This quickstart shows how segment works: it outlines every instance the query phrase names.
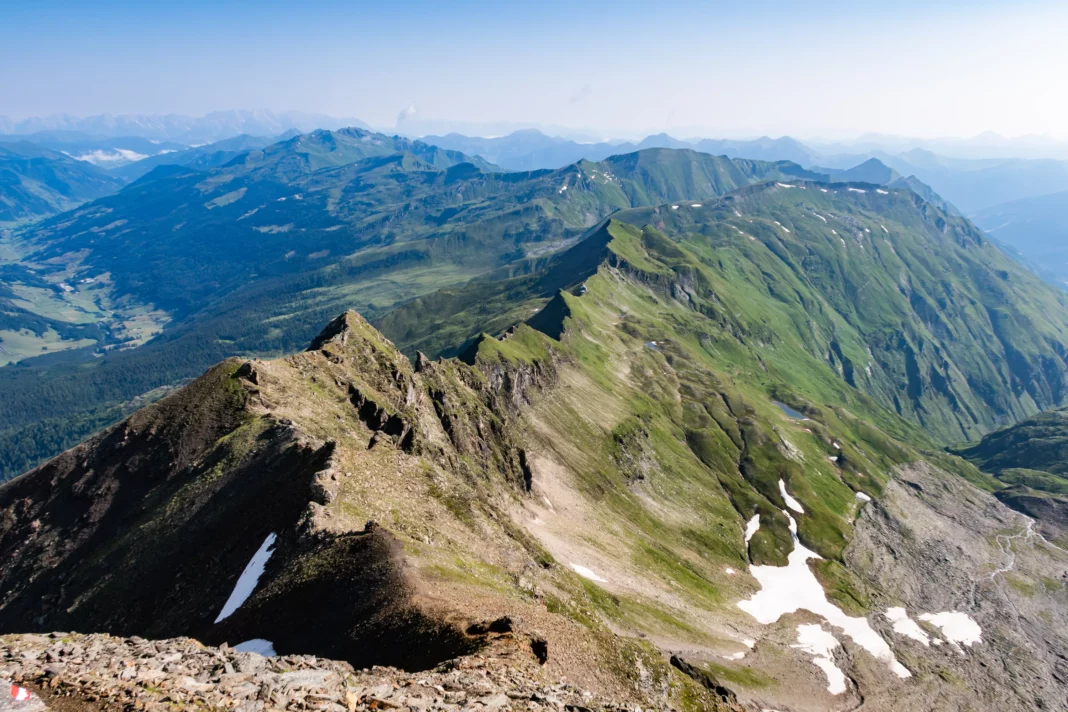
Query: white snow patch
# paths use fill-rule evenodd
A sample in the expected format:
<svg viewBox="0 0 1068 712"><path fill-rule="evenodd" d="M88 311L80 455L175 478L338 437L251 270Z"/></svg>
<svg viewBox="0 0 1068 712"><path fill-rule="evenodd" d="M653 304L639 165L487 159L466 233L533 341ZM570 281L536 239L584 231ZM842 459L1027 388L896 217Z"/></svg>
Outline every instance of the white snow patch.
<svg viewBox="0 0 1068 712"><path fill-rule="evenodd" d="M595 573L595 572L588 568L579 564L571 563L570 566L575 573L584 578L597 582L606 582L606 580Z"/></svg>
<svg viewBox="0 0 1068 712"><path fill-rule="evenodd" d="M752 639L745 639L741 641L744 645L750 649L752 649L755 647L756 641Z"/></svg>
<svg viewBox="0 0 1068 712"><path fill-rule="evenodd" d="M815 216L820 219L824 222L826 223L828 222L826 218L823 216L817 213L814 213Z"/></svg>
<svg viewBox="0 0 1068 712"><path fill-rule="evenodd" d="M276 533L270 533L253 556L241 574L230 596L214 622L218 623L228 617L242 605L254 591L269 559L273 553L272 547L277 539Z"/></svg>
<svg viewBox="0 0 1068 712"><path fill-rule="evenodd" d="M828 600L825 592L806 562L810 559L822 559L819 555L803 546L797 538L797 523L788 511L782 510L788 519L794 547L788 558L788 564L784 567L757 565L750 567L750 574L761 584L761 589L749 599L738 602L737 606L752 616L760 623L766 625L776 622L784 615L803 609L822 617L832 626L840 629L856 643L886 665L900 678L911 677L910 671L898 662L887 642L873 629L865 617L850 617Z"/></svg>
<svg viewBox="0 0 1068 712"><path fill-rule="evenodd" d="M825 193L827 193L829 192L828 189L824 188L820 188L819 190Z"/></svg>
<svg viewBox="0 0 1068 712"><path fill-rule="evenodd" d="M786 233L790 233L790 230L777 221L772 221L778 226L783 229Z"/></svg>
<svg viewBox="0 0 1068 712"><path fill-rule="evenodd" d="M743 650L739 652L736 652L728 655L720 656L724 659L729 660L739 660L744 658L746 654Z"/></svg>
<svg viewBox="0 0 1068 712"><path fill-rule="evenodd" d="M905 608L901 607L892 607L887 609L885 617L892 622L895 633L917 641L926 647L929 647L929 636L917 623L908 616Z"/></svg>
<svg viewBox="0 0 1068 712"><path fill-rule="evenodd" d="M738 217L742 217L741 213L737 210L735 210L737 209L733 210L734 214Z"/></svg>
<svg viewBox="0 0 1068 712"><path fill-rule="evenodd" d="M832 462L837 462L839 458L837 457L839 456L830 456L829 455L828 460Z"/></svg>
<svg viewBox="0 0 1068 712"><path fill-rule="evenodd" d="M235 651L240 652L255 653L267 657L272 657L277 655L272 642L265 639L252 639L238 644L232 647Z"/></svg>
<svg viewBox="0 0 1068 712"><path fill-rule="evenodd" d="M673 205L671 206L672 210L677 210L679 207L679 205Z"/></svg>
<svg viewBox="0 0 1068 712"><path fill-rule="evenodd" d="M951 643L959 643L970 646L976 643L981 643L981 627L964 612L951 611L934 614L920 614L919 619L932 624L940 629L944 637Z"/></svg>
<svg viewBox="0 0 1068 712"><path fill-rule="evenodd" d="M871 502L871 498L868 494L859 491L855 493L855 498L863 502Z"/></svg>
<svg viewBox="0 0 1068 712"><path fill-rule="evenodd" d="M885 226L881 224L880 226L884 231L887 234L889 234L889 232Z"/></svg>
<svg viewBox="0 0 1068 712"><path fill-rule="evenodd" d="M832 234L838 235L837 234L836 230L832 229Z"/></svg>
<svg viewBox="0 0 1068 712"><path fill-rule="evenodd" d="M881 189L876 189L876 191L878 194L887 195L890 193L889 192Z"/></svg>
<svg viewBox="0 0 1068 712"><path fill-rule="evenodd" d="M747 522L745 533L745 542L748 543L756 532L759 530L760 524L760 515L756 514Z"/></svg>
<svg viewBox="0 0 1068 712"><path fill-rule="evenodd" d="M850 186L847 190L851 192L864 193L868 192L867 191L863 189L854 188Z"/></svg>
<svg viewBox="0 0 1068 712"><path fill-rule="evenodd" d="M702 207L702 204L698 203L693 203L695 204L691 204L691 208L698 208Z"/></svg>
<svg viewBox="0 0 1068 712"><path fill-rule="evenodd" d="M779 490L788 507L792 510L798 513L804 513L804 510L800 503L787 492L784 481L780 477L779 482Z"/></svg>
<svg viewBox="0 0 1068 712"><path fill-rule="evenodd" d="M813 663L823 671L828 681L828 691L835 696L844 693L847 689L845 675L837 666L833 658L833 651L840 645L837 639L818 624L803 624L798 626L798 644L790 646L813 656Z"/></svg>
<svg viewBox="0 0 1068 712"><path fill-rule="evenodd" d="M734 569L730 567L725 567L724 572L728 575L733 575L736 573Z"/></svg>
<svg viewBox="0 0 1068 712"><path fill-rule="evenodd" d="M779 182L775 184L780 187L787 188L792 188L796 187L795 185L787 184Z"/></svg>

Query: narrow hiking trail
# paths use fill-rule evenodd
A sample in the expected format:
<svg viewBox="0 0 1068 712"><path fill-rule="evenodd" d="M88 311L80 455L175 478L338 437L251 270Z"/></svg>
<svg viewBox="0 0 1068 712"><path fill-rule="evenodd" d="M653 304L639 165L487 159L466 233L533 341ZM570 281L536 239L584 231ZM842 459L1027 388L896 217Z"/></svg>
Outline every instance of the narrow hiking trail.
<svg viewBox="0 0 1068 712"><path fill-rule="evenodd" d="M1025 516L1026 524L1024 531L1013 535L997 535L995 539L1003 555L1008 555L1008 565L1000 567L989 575L989 580L993 581L999 574L1003 574L1013 570L1016 562L1016 552L1013 550L1011 541L1023 538L1026 542L1036 537L1041 538L1041 535L1034 531L1034 520Z"/></svg>

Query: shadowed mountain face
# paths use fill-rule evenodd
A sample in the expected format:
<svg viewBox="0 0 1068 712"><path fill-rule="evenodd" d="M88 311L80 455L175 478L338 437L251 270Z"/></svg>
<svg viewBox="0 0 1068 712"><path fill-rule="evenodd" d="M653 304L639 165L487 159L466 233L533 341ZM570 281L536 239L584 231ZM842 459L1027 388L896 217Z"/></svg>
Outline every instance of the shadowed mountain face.
<svg viewBox="0 0 1068 712"><path fill-rule="evenodd" d="M983 471L992 474L1006 487L996 492L997 497L1010 506L1036 518L1051 537L1064 540L1068 535L1068 411L1062 408L1040 413L1006 428L989 433L979 441L951 448L951 452L968 460Z"/></svg>

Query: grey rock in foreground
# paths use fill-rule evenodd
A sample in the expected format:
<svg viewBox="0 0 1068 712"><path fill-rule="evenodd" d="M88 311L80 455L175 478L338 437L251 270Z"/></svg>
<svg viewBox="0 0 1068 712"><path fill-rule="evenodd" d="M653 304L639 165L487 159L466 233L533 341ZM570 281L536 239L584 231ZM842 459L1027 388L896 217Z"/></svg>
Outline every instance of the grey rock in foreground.
<svg viewBox="0 0 1068 712"><path fill-rule="evenodd" d="M321 712L351 712L374 709L416 710L592 710L621 709L593 694L547 676L536 665L504 656L471 656L446 663L432 671L412 673L384 667L356 670L346 663L307 656L264 657L254 653L237 652L228 646L206 647L188 638L155 641L97 635L55 633L48 635L11 635L0 637L0 677L32 689L36 707L11 707L9 712L42 712L41 697L54 708L64 701L87 704L93 709L151 711L183 707L250 712L269 710L313 710Z"/></svg>

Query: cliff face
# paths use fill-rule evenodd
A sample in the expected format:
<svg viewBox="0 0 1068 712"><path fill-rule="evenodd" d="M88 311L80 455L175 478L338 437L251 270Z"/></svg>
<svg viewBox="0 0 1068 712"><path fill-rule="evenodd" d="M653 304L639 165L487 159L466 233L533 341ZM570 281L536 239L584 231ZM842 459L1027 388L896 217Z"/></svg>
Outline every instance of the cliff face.
<svg viewBox="0 0 1068 712"><path fill-rule="evenodd" d="M423 667L478 647L479 641L462 633L465 627L412 601L419 587L406 570L403 547L388 530L352 513L344 494L357 468L397 470L407 492L422 467L458 483L493 482L505 489L523 489L522 457L507 429L507 418L495 414L488 404L509 396L506 385L472 377L463 364L428 364L422 375L359 317L351 312L332 322L307 352L278 362L224 362L176 394L6 486L0 496L4 517L0 534L3 630L77 629L160 637L188 634L219 641L267 635L260 624L270 620L270 637L283 649L309 650L368 664L362 652L375 639L379 648L374 661ZM257 595L223 621L216 620L247 561L270 536L273 545ZM312 622L324 605L334 613L329 627Z"/></svg>

